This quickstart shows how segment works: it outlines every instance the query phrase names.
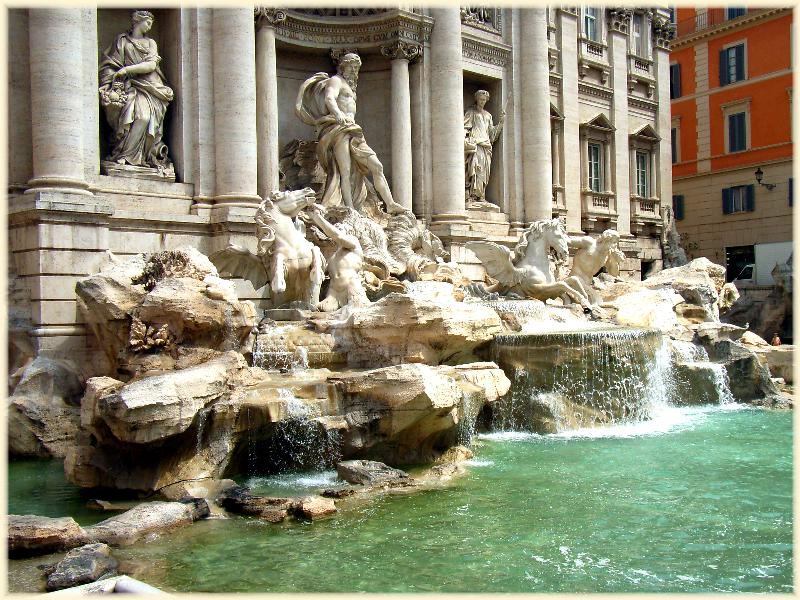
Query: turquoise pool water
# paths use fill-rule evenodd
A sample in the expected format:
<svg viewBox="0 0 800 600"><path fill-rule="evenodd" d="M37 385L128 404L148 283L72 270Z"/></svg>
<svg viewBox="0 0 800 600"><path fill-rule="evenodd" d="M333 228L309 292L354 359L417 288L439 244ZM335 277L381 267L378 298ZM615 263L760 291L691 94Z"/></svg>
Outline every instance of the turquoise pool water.
<svg viewBox="0 0 800 600"><path fill-rule="evenodd" d="M385 496L324 521L271 525L247 518L207 520L132 548L115 550L116 557L148 566L135 576L164 590L179 592L574 592L591 591L614 592L792 592L792 414L735 407L665 408L652 422L543 437L534 434L504 433L479 436L468 474L447 487L401 496ZM72 514L83 524L97 519L95 512L77 510L83 501L47 468L31 477L31 463L10 464L10 512L33 512L53 516ZM315 491L333 481L332 472L251 480L257 491L287 495ZM25 561L11 561L10 576L18 590L24 583ZM47 493L36 493L37 484L48 487Z"/></svg>

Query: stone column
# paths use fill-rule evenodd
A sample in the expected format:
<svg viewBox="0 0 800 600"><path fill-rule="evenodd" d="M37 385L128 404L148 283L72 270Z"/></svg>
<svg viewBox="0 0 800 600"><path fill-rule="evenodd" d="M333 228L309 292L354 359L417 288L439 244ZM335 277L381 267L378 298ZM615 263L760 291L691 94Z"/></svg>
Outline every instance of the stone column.
<svg viewBox="0 0 800 600"><path fill-rule="evenodd" d="M552 168L553 185L558 185L561 183L560 178L560 154L559 150L560 146L559 140L560 136L560 123L553 123L551 126L551 146Z"/></svg>
<svg viewBox="0 0 800 600"><path fill-rule="evenodd" d="M583 146L580 127L581 111L579 101L578 83L579 79L577 59L562 59L560 62L562 70L561 93L562 113L564 117L563 128L563 144L564 198L567 209L566 222L567 232L579 234L582 230L582 216L584 204L582 191L586 184L586 180L573 175L584 171L586 158L583 154ZM556 8L558 25L556 33L562 57L576 57L578 53L578 16L574 9Z"/></svg>
<svg viewBox="0 0 800 600"><path fill-rule="evenodd" d="M215 134L216 184L215 204L239 206L256 206L260 201L257 191L257 136L255 66L255 33L253 23L253 13L251 8L233 8L229 9L213 9L212 22L213 41L214 125Z"/></svg>
<svg viewBox="0 0 800 600"><path fill-rule="evenodd" d="M258 152L258 194L264 199L271 191L279 189L278 104L277 74L275 36L275 25L286 19L286 12L279 10L261 7L255 9L256 25L256 97Z"/></svg>
<svg viewBox="0 0 800 600"><path fill-rule="evenodd" d="M630 152L629 136L628 79L628 64L627 49L630 20L632 11L628 9L618 8L609 13L608 26L608 49L613 66L612 73L613 98L612 105L612 120L616 130L612 135L616 159L615 168L616 181L615 192L617 218L617 230L624 236L630 235L631 229L631 185L635 185L635 177L631 177L631 173L635 173L635 155Z"/></svg>
<svg viewBox="0 0 800 600"><path fill-rule="evenodd" d="M430 12L435 21L431 37L430 65L431 69L430 97L433 150L432 162L433 170L433 223L466 224L463 113L464 115L461 27L460 12L457 8L432 8Z"/></svg>
<svg viewBox="0 0 800 600"><path fill-rule="evenodd" d="M82 42L84 35L83 11L74 9L41 9L29 9L29 31L33 166L33 177L28 183L31 193L39 191L57 191L90 195L84 171L84 155L83 122L80 116L84 113L83 66Z"/></svg>
<svg viewBox="0 0 800 600"><path fill-rule="evenodd" d="M552 218L552 174L550 132L550 104L548 47L546 14L544 8L520 9L521 39L522 44L521 81L523 191L526 222Z"/></svg>
<svg viewBox="0 0 800 600"><path fill-rule="evenodd" d="M382 54L391 59L391 130L392 152L392 190L395 201L408 209L412 209L412 188L413 184L411 130L411 105L409 71L409 63L421 55L423 48L399 40L381 48Z"/></svg>

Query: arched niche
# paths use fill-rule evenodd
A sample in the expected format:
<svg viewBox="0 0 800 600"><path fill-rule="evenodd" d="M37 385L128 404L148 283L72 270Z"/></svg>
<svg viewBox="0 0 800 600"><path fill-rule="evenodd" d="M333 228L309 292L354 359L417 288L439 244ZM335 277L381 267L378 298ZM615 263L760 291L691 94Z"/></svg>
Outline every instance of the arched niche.
<svg viewBox="0 0 800 600"><path fill-rule="evenodd" d="M485 90L489 92L490 98L485 108L492 115L494 126L498 123L504 107L503 80L486 76L471 72L465 71L463 75L464 84L463 91L463 101L465 111L476 103L474 95L478 90ZM486 190L486 200L496 205L508 215L511 208L509 199L505 197L503 154L506 123L502 132L493 146L491 169L489 181Z"/></svg>
<svg viewBox="0 0 800 600"><path fill-rule="evenodd" d="M135 10L147 10L154 14L153 28L146 34L156 42L161 60L160 68L164 74L168 85L174 90L174 98L167 108L164 125L164 140L169 150L169 155L174 165L177 183L186 181L183 140L183 108L184 98L180 73L181 9L139 7ZM117 35L130 30L133 9L123 8L97 8L98 63L101 60L106 50L114 41ZM104 160L109 152L109 138L111 130L101 107L100 112L99 140L100 160Z"/></svg>

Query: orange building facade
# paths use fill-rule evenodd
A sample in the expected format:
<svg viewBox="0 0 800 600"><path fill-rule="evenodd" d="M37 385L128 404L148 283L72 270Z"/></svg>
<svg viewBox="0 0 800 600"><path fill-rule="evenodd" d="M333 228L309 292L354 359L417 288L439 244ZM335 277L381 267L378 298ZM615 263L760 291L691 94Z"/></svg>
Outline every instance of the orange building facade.
<svg viewBox="0 0 800 600"><path fill-rule="evenodd" d="M670 57L673 157L673 208L685 249L691 258L702 256L727 267L728 281L738 278L748 283L771 284L770 265L756 273L747 266L756 264L759 251L766 262L786 260L791 252L792 230L792 65L791 60L792 9L678 8L675 15L677 34Z"/></svg>

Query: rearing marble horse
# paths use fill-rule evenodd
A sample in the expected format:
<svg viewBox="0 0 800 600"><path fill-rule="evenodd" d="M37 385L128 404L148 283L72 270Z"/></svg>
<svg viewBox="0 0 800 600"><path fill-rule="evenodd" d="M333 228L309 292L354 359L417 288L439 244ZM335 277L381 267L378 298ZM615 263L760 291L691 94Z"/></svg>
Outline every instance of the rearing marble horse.
<svg viewBox="0 0 800 600"><path fill-rule="evenodd" d="M300 301L315 307L318 302L326 264L319 248L306 239L304 224L296 218L303 209L315 203L315 192L310 187L301 190L270 193L260 206L255 216L258 242L256 255L241 247L232 245L209 257L221 273L250 280L256 290L269 282L272 295L272 305L277 307L293 301Z"/></svg>
<svg viewBox="0 0 800 600"><path fill-rule="evenodd" d="M513 252L506 247L487 241L473 241L466 244L467 249L471 250L482 262L489 276L497 280L498 284L494 289L486 291L498 291L502 296L543 300L565 297L587 309L592 305L583 283L578 278L573 276L558 281L553 277L550 267L550 249L554 250L559 259L565 259L568 254L568 237L560 220L556 219L535 221L524 231Z"/></svg>

